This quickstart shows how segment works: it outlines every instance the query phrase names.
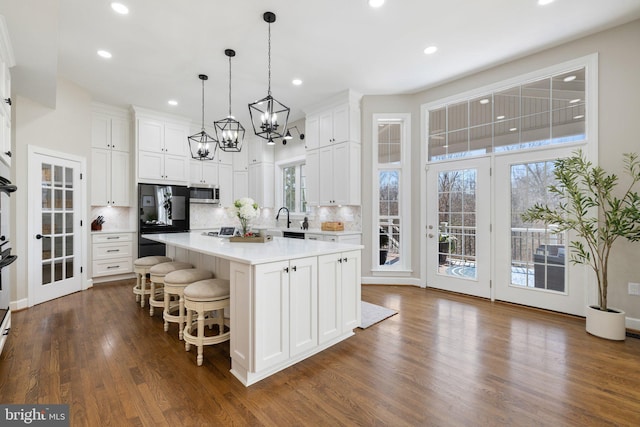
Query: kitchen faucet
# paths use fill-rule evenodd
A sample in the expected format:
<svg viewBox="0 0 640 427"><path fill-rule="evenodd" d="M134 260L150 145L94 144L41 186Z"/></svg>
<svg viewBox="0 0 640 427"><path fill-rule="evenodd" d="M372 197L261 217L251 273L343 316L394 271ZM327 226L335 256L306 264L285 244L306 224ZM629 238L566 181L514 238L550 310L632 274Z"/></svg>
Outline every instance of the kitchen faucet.
<svg viewBox="0 0 640 427"><path fill-rule="evenodd" d="M286 207L281 207L278 212L275 218L278 222L280 213L283 209L286 210L287 216L287 228L290 228L291 221L290 220L290 212L288 208Z"/></svg>

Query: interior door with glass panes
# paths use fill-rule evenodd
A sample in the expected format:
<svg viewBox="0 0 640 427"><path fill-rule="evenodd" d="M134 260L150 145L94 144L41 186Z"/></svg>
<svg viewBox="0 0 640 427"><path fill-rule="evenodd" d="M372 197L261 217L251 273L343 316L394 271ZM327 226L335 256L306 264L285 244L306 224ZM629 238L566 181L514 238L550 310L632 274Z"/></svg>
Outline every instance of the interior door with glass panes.
<svg viewBox="0 0 640 427"><path fill-rule="evenodd" d="M559 202L547 190L548 186L555 184L554 169L554 159L571 155L572 149L564 148L496 156L495 164L496 198L496 220L495 237L496 241L495 274L496 280L495 299L576 315L583 315L586 303L584 289L585 267L572 265L569 261L569 245L567 233L553 233L554 226L541 223L525 223L520 216L526 209L536 203L553 205Z"/></svg>
<svg viewBox="0 0 640 427"><path fill-rule="evenodd" d="M80 162L35 153L30 160L29 201L28 205L32 216L31 254L29 263L30 305L37 304L81 290L81 276L80 269L82 260L80 224L81 201L80 180Z"/></svg>
<svg viewBox="0 0 640 427"><path fill-rule="evenodd" d="M490 235L490 158L485 157L465 160L429 164L427 175L427 279L427 286L435 288L488 298L490 297L490 252L491 248Z"/></svg>

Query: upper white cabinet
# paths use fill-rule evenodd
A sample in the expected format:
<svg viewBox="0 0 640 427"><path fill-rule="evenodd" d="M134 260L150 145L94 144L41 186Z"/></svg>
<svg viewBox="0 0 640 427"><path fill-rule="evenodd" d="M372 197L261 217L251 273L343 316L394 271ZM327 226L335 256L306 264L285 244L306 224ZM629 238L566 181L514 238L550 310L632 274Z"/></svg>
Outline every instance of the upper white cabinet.
<svg viewBox="0 0 640 427"><path fill-rule="evenodd" d="M190 184L195 186L202 185L210 186L219 184L218 171L218 163L214 161L210 161L190 160Z"/></svg>
<svg viewBox="0 0 640 427"><path fill-rule="evenodd" d="M254 137L245 142L248 149L248 156L249 154L248 163L250 164L264 162L268 162L273 163L275 154L274 153L274 145L268 145L266 141L262 138Z"/></svg>
<svg viewBox="0 0 640 427"><path fill-rule="evenodd" d="M360 141L360 109L359 105L361 96L352 91L347 91L329 100L310 110L305 123L306 135L307 200L310 205L357 205L361 204L360 189L361 184L360 171L361 154Z"/></svg>
<svg viewBox="0 0 640 427"><path fill-rule="evenodd" d="M12 114L11 85L11 79L10 68L14 66L15 62L6 24L4 17L0 16L0 159L9 166L11 166L11 159L12 153L11 149L12 131L11 118Z"/></svg>
<svg viewBox="0 0 640 427"><path fill-rule="evenodd" d="M272 163L261 162L261 163L250 164L248 174L248 197L252 198L261 207L274 207L274 164Z"/></svg>
<svg viewBox="0 0 640 427"><path fill-rule="evenodd" d="M349 141L356 142L360 142L360 135L361 121L359 104L361 96L351 91L347 91L310 110L307 116L305 124L306 138L306 149L314 149L330 145Z"/></svg>
<svg viewBox="0 0 640 427"><path fill-rule="evenodd" d="M128 112L100 104L94 104L92 115L92 136L91 140L92 150L91 177L91 206L131 206L131 189L130 146L130 130Z"/></svg>
<svg viewBox="0 0 640 427"><path fill-rule="evenodd" d="M190 158L187 139L189 130L189 124L163 115L134 107L136 115L136 142L138 158L137 171L138 181L151 182L171 182L179 184L187 184L189 180L189 162Z"/></svg>

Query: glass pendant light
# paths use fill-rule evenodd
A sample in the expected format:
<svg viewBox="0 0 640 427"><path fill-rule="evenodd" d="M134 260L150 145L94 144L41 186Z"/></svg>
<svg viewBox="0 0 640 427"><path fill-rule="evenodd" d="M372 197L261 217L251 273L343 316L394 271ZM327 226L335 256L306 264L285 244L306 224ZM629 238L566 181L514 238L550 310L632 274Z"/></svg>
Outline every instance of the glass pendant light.
<svg viewBox="0 0 640 427"><path fill-rule="evenodd" d="M204 126L204 81L208 79L207 75L201 74L197 77L202 81L202 123L201 132L195 134L188 137L188 142L192 158L199 160L213 160L217 146L217 141L212 137L206 133Z"/></svg>
<svg viewBox="0 0 640 427"><path fill-rule="evenodd" d="M231 49L226 49L225 54L229 59L229 114L225 119L219 120L214 122L215 131L218 142L218 146L222 151L229 152L240 152L243 144L245 133L245 129L233 116L231 112L231 58L235 56L235 51Z"/></svg>
<svg viewBox="0 0 640 427"><path fill-rule="evenodd" d="M283 138L287 129L290 109L286 106L272 97L271 90L271 33L270 26L276 19L276 15L271 12L265 12L263 15L263 20L269 24L268 41L268 92L266 97L248 105L254 132L256 135L266 140L269 145L275 144L274 139Z"/></svg>

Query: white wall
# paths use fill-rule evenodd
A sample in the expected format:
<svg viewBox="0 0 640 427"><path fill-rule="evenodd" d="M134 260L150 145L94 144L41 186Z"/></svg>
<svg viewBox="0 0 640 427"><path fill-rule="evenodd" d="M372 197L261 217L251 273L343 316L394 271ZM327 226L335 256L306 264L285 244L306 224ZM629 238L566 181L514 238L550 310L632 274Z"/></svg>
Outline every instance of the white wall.
<svg viewBox="0 0 640 427"><path fill-rule="evenodd" d="M622 174L620 153L630 151L640 152L640 139L638 135L636 120L640 115L640 105L637 101L640 91L639 71L640 67L640 19L633 22L483 71L413 95L401 96L364 96L362 105L363 155L362 203L363 219L363 230L371 230L371 218L368 214L372 208L371 167L372 113L412 113L412 203L412 224L420 224L420 204L424 194L419 172L424 166L420 164L419 155L422 144L420 106L426 103L451 96L525 74L530 71L540 69L594 53L599 53L599 136L599 162L605 169ZM628 317L640 319L640 297L627 295L627 282L640 282L640 245L621 241L616 243L614 255L610 261L609 305L625 310ZM413 241L411 257L414 270L412 277L419 278L419 265L426 256L420 252L420 240L423 233L417 232ZM365 249L362 262L363 276L371 276L371 236L363 233Z"/></svg>
<svg viewBox="0 0 640 427"><path fill-rule="evenodd" d="M27 213L28 206L27 177L29 159L27 149L28 144L86 158L90 163L91 137L91 97L83 88L60 78L57 84L56 109L51 109L22 96L12 97L16 100L13 112L13 135L14 145L13 167L14 181L18 187L14 201L15 211L11 213L14 223L14 246L17 256L14 286L11 292L12 307L24 308L28 295L28 269L38 267L31 264L27 251L27 242L34 237L28 235ZM88 238L83 243L84 247L88 248ZM89 200L85 200L87 212L89 208Z"/></svg>

